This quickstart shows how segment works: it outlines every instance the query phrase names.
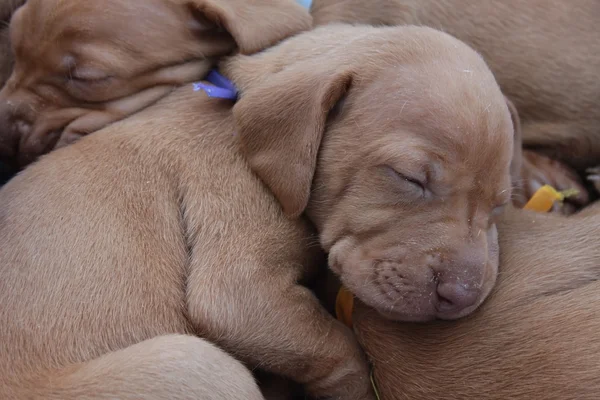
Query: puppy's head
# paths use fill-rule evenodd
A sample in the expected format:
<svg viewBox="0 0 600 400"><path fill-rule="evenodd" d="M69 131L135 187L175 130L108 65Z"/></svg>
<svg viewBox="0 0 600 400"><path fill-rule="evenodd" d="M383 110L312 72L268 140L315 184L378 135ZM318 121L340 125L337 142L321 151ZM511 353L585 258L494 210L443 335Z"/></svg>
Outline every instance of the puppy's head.
<svg viewBox="0 0 600 400"><path fill-rule="evenodd" d="M63 144L146 107L168 93L174 85L201 79L218 58L238 48L241 53L255 52L299 31L310 28L311 20L307 10L292 0L154 0L122 1L118 0L85 1L30 0L11 18L10 35L16 61L14 71L0 95L0 158L19 158L22 165L54 147L58 140Z"/></svg>
<svg viewBox="0 0 600 400"><path fill-rule="evenodd" d="M320 232L322 245L329 254L329 266L340 275L342 282L362 300L390 318L408 321L423 321L435 318L454 319L467 315L481 304L495 284L498 264L498 248L495 220L511 197L511 170L518 171L511 163L519 163L519 151L509 107L486 64L472 49L450 36L428 28L410 27L381 28L340 26L323 27L291 39L257 56L231 58L223 67L243 91L234 111L242 146L252 168L275 194L287 215L297 217L305 210Z"/></svg>

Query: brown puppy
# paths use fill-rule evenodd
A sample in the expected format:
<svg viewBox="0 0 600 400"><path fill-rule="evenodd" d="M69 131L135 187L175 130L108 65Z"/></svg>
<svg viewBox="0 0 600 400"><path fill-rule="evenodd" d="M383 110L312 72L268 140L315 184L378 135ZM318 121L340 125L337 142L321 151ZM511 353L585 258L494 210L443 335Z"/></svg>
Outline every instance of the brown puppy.
<svg viewBox="0 0 600 400"><path fill-rule="evenodd" d="M305 383L313 394L335 398L368 399L371 394L364 360L352 334L323 313L317 301L295 281L322 258L320 252L306 247L310 232L302 222L290 222L279 214L277 205L234 150L229 102L208 99L187 86L139 116L39 162L0 191L0 240L3 250L0 254L0 398L74 399L83 397L114 398L190 399L205 398L259 399L260 395L238 366L228 360L205 375L206 364L220 361L214 350L198 339L168 334L202 334L218 342L245 361ZM230 50L236 44L249 51L310 27L310 15L293 2L267 0L241 5L225 1L188 3L135 2L146 13L162 14L160 23L151 34L167 38L176 25L180 30L206 23L201 13L193 12L195 6L225 26L221 51ZM176 78L179 62L183 71L198 66L194 74L204 74L211 63L199 52L197 62L188 63L188 49L209 49L214 43L195 44L200 38L190 33L185 41L173 33L168 68L156 74ZM118 42L121 54L102 72L114 77L133 57L147 62L157 56L155 46L133 47L134 34L143 28L132 23L130 32L123 21ZM45 12L52 2L45 0L43 4L31 1L19 16L28 21L39 16L46 27L70 26L62 19L65 3L74 6L75 2L57 2L53 13ZM101 41L84 50L115 54L118 48ZM100 24L84 34L101 39ZM25 48L22 58L33 58L32 48ZM226 369L239 378L222 376Z"/></svg>
<svg viewBox="0 0 600 400"><path fill-rule="evenodd" d="M0 276L0 354L0 397L76 398L89 393L89 382L119 398L151 396L153 386L143 380L161 381L156 369L168 368L188 380L189 364L200 355L190 350L166 367L158 355L152 363L128 361L129 349L146 340L172 333L192 333L208 338L250 365L302 382L312 395L361 400L373 398L366 363L351 332L324 312L312 294L297 283L304 273L322 260L311 231L303 220L286 219L274 197L252 172L253 167L273 191L287 214L298 216L307 205L333 261L349 286L393 317L403 319L458 318L481 304L495 282L497 247L490 211L508 201L513 140L511 115L490 71L476 53L455 38L428 28L356 28L339 25L301 34L256 57L236 56L224 68L243 92L235 110L237 130L229 101L210 99L186 86L139 113L44 157L10 182L0 192ZM430 241L431 230L414 231L405 225L431 221L443 241ZM139 377L136 390L111 381L116 369L125 382L131 373ZM180 398L192 397L185 388L166 384ZM343 260L345 243L355 240L358 247ZM405 250L414 253L401 266L396 258ZM338 102L337 109L325 130L326 113ZM95 367L98 359L109 359L102 369ZM389 261L373 263L368 257L384 257ZM368 216L369 230L360 230ZM313 172L316 184L310 197Z"/></svg>
<svg viewBox="0 0 600 400"><path fill-rule="evenodd" d="M468 314L485 299L494 284L497 266L497 244L494 217L510 199L511 185L509 170L513 153L513 133L510 110L485 63L470 47L450 36L433 30L408 27L401 29L343 26L302 34L302 40L291 39L274 49L265 51L236 68L226 65L227 72L257 87L246 92L242 85L242 98L234 109L241 143L252 167L278 198L288 216L297 216L306 210L319 232L322 246L329 255L329 264L351 291L392 319L419 321L437 318L455 319ZM382 53L382 49L396 50L390 55Z"/></svg>
<svg viewBox="0 0 600 400"><path fill-rule="evenodd" d="M535 179L524 183L525 196L529 196L537 187L535 178L546 175L551 179L547 183L559 184L561 189L581 185L568 169L572 167L582 174L586 168L597 166L600 155L600 110L597 105L600 100L600 82L597 75L600 70L600 2L593 0L579 0L567 3L559 0L512 0L499 2L490 0L315 0L311 11L316 25L334 22L348 22L381 25L416 24L430 26L445 31L468 43L481 53L495 75L503 91L515 104L523 123L523 142L526 148L534 149L567 164L548 170L547 165L541 168L536 159L526 163L525 179ZM576 199L578 206L586 202L584 197Z"/></svg>
<svg viewBox="0 0 600 400"><path fill-rule="evenodd" d="M248 364L299 380L315 396L355 400L372 398L366 363L351 332L325 313L311 293L296 282L322 259L317 247L308 245L312 234L304 222L285 219L273 197L255 176L236 149L230 102L210 99L186 85L147 110L47 156L15 178L0 191L0 242L4 251L0 253L0 373L0 398L78 398L88 396L119 398L197 398L201 383L194 368L205 356L190 343L168 360L147 341L160 335L194 333L214 340ZM285 36L294 26L306 28L309 15L304 9L283 11L291 14L272 35ZM160 374L179 377L178 385ZM134 352L145 357L130 358ZM156 393L157 384L165 387Z"/></svg>
<svg viewBox="0 0 600 400"><path fill-rule="evenodd" d="M170 92L175 86L202 78L218 57L230 53L237 44L241 53L250 53L275 43L281 36L272 33L289 24L291 32L299 25L285 13L285 9L302 9L294 0L265 1L221 0L204 0L82 1L32 0L14 14L10 27L16 61L15 70L0 95L0 159L24 166L52 148L61 146L150 105ZM261 21L250 28L240 26L240 21Z"/></svg>
<svg viewBox="0 0 600 400"><path fill-rule="evenodd" d="M437 323L422 325L395 324L383 319L363 305L358 305L354 318L355 329L374 366L374 372L381 398L386 400L413 399L484 399L544 399L553 400L576 399L597 399L600 392L600 341L598 337L600 298L600 248L596 245L600 234L600 202L578 215L567 218L515 210L509 212L499 225L501 264L498 284L486 304L469 318L451 324Z"/></svg>

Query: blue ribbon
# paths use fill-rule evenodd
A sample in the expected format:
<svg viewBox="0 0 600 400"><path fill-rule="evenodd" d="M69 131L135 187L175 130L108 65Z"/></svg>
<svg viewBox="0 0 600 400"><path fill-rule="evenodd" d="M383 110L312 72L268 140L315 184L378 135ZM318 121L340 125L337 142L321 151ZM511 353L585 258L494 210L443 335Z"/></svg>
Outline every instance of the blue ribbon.
<svg viewBox="0 0 600 400"><path fill-rule="evenodd" d="M203 90L210 98L220 98L222 99L237 100L238 92L233 83L228 79L222 75L216 70L211 70L205 79L207 81L211 84L207 84L203 82L199 82L193 83L193 87L194 91L198 91Z"/></svg>
<svg viewBox="0 0 600 400"><path fill-rule="evenodd" d="M205 79L209 84L202 82L193 83L193 91L204 91L210 98L218 98L232 100L237 100L238 95L238 91L233 83L228 79L222 75L216 70L211 70ZM313 0L296 0L297 3L309 10L312 5Z"/></svg>

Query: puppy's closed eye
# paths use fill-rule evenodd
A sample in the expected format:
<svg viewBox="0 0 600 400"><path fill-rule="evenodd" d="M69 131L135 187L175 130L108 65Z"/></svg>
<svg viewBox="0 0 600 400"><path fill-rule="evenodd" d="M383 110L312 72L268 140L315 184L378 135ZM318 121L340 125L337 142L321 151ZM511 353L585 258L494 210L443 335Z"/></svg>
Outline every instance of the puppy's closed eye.
<svg viewBox="0 0 600 400"><path fill-rule="evenodd" d="M105 84L109 82L113 77L113 76L99 69L93 68L76 68L70 70L67 76L68 82L78 84Z"/></svg>
<svg viewBox="0 0 600 400"><path fill-rule="evenodd" d="M383 166L384 171L387 176L391 177L394 183L402 192L415 197L424 197L426 192L426 186L425 179L412 175L401 172L394 168L387 165Z"/></svg>

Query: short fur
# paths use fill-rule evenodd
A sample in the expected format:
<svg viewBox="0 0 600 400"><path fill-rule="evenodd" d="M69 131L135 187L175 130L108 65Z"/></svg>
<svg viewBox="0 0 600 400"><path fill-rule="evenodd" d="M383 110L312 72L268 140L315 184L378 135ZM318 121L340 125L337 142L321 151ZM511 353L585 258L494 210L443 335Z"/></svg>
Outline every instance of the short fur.
<svg viewBox="0 0 600 400"><path fill-rule="evenodd" d="M0 398L54 399L109 398L198 399L213 389L214 398L261 399L247 372L200 339L171 335L200 335L212 340L246 363L302 382L313 395L345 399L367 399L372 395L364 359L351 333L324 312L312 294L296 282L323 260L320 250L309 244L312 232L305 222L284 219L276 202L252 173L234 145L231 102L210 99L187 85L173 92L169 86L205 73L215 61L204 57L228 53L237 45L244 52L253 52L311 26L309 13L292 0L239 2L234 0L181 2L149 0L142 3L102 2L102 12L115 11L121 17L128 4L135 4L136 19L97 20L78 38L93 44L81 59L127 85L117 88L131 100L141 91L162 89L159 103L39 160L0 190L0 348ZM57 38L67 38L74 16L99 15L96 2L30 1L16 16ZM52 73L53 62L70 54L58 44L42 42L53 58L46 60L48 69L16 69L10 91L20 82L50 82L61 74ZM17 62L37 56L35 42L43 39L33 35L16 40ZM112 93L92 90L83 82L71 100L85 109L87 96L103 96ZM216 21L227 30L215 32L211 21ZM206 367L221 360L223 364L206 373ZM121 111L134 112L147 103ZM197 36L199 27L211 31Z"/></svg>
<svg viewBox="0 0 600 400"><path fill-rule="evenodd" d="M64 146L111 123L149 106L165 96L181 84L201 79L219 58L230 53L237 47L241 53L249 54L274 44L289 34L311 28L311 19L305 9L293 0L155 0L125 1L117 0L87 1L31 0L14 14L10 26L12 44L16 59L15 69L6 85L0 93L0 160L23 167L54 148Z"/></svg>
<svg viewBox="0 0 600 400"><path fill-rule="evenodd" d="M382 399L392 400L465 399L499 400L510 399L520 400L537 399L557 400L572 399L597 399L600 392L600 340L598 334L600 299L600 249L596 243L600 234L600 202L576 216L567 218L511 209L499 225L501 263L498 284L487 302L469 318L450 324L441 322L417 326L390 323L360 303L354 315L355 329L374 366L374 373Z"/></svg>
<svg viewBox="0 0 600 400"><path fill-rule="evenodd" d="M338 22L360 23L380 25L417 24L440 29L461 39L481 53L495 75L503 91L515 105L522 120L523 142L526 148L542 152L566 165L553 164L558 168L548 169L546 164L540 171L537 156L531 153L525 155L526 159L532 154L532 161L524 163L523 197L528 198L539 186L538 177L545 175L548 179L542 182L558 185L560 190L574 187L582 189L580 179L569 169L574 168L580 175L587 168L597 166L600 155L600 81L597 76L600 69L600 2L593 0L579 0L572 2L557 0L510 1L475 0L314 0L312 14L316 25ZM585 204L587 199L583 196L575 200L576 205Z"/></svg>
<svg viewBox="0 0 600 400"><path fill-rule="evenodd" d="M400 29L340 26L323 38L324 29L302 34L303 40L288 40L276 49L262 52L241 68L224 68L235 77L252 77L253 90L244 93L234 109L243 150L252 168L280 200L287 215L294 217L305 211L320 233L321 244L329 256L329 264L354 293L392 319L423 321L434 317L452 319L467 315L483 301L496 280L497 248L494 217L511 198L511 168L517 171L520 160L519 130L514 128L510 110L486 64L472 49L452 37L435 30L410 27ZM399 50L388 57L380 49Z"/></svg>
<svg viewBox="0 0 600 400"><path fill-rule="evenodd" d="M82 389L74 378L105 356L111 361L95 376L94 385L106 384L114 367L128 364L122 352L147 340L169 334L196 334L211 340L252 367L259 367L302 383L312 395L355 400L373 399L367 365L352 333L328 315L310 292L297 282L323 261L312 230L305 220L285 218L299 215L305 206L321 233L321 241L335 261L342 253L335 249L337 239L362 240L366 258L416 232L408 227L428 217L439 220L433 227L446 240L415 248L405 265L389 263L357 265L350 259L332 263L353 289L363 283L365 274L390 274L389 290L384 281L358 293L361 298L375 300L380 310L399 320L464 317L485 299L495 281L496 246L492 209L508 202L514 131L509 108L485 63L473 50L450 36L428 28L328 27L300 34L256 56L237 55L222 65L242 92L234 108L229 101L208 98L187 85L164 97L156 104L73 144L46 155L0 190L0 397L77 398ZM447 283L446 292L457 298L457 304L438 309L428 305L420 309L411 289L428 297L437 308L436 285ZM392 171L429 174L423 198L418 185ZM115 397L133 397L131 387L110 382ZM474 237L473 247L456 247L458 237ZM118 370L125 381L130 373L146 374L145 369ZM461 302L463 281L472 302ZM423 126L420 112L436 113ZM168 387L185 399L185 387ZM417 244L424 245L430 230L422 232ZM297 184L280 181L273 169ZM139 392L147 392L143 377L138 380ZM420 169L425 162L436 166L431 172ZM370 230L361 230L366 216ZM473 69L467 79L463 68ZM161 380L151 373L145 379ZM391 296L378 297L383 289Z"/></svg>

